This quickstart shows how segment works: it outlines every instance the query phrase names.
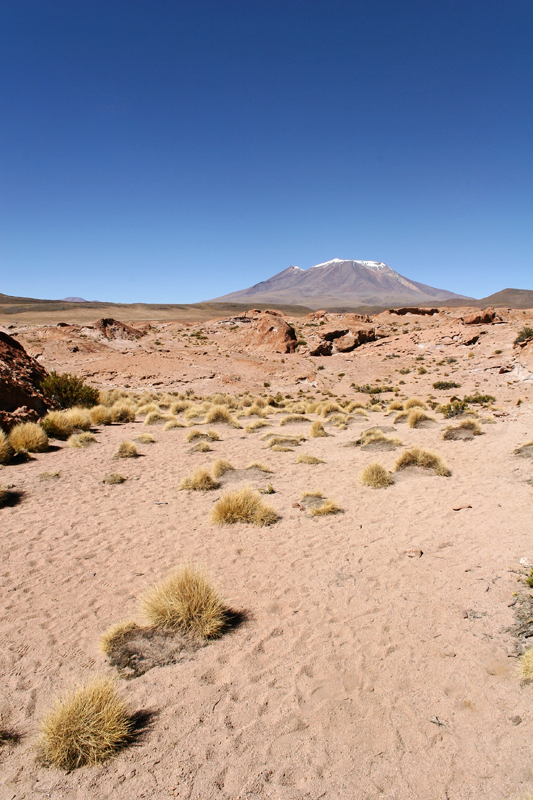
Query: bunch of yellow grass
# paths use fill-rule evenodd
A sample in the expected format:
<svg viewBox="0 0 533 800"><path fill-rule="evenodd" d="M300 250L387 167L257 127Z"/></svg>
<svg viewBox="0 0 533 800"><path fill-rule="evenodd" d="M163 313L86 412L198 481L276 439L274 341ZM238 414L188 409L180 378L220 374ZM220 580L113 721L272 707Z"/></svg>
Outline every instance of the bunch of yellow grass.
<svg viewBox="0 0 533 800"><path fill-rule="evenodd" d="M229 471L234 471L234 468L229 461L220 459L215 461L212 467L212 473L215 478L219 478Z"/></svg>
<svg viewBox="0 0 533 800"><path fill-rule="evenodd" d="M86 764L95 764L103 761L115 754L130 741L132 732L132 723L127 711L126 704L118 695L112 681L105 677L97 677L90 682L76 687L63 698L57 700L53 709L41 722L38 746L41 757L48 764L68 771Z"/></svg>
<svg viewBox="0 0 533 800"><path fill-rule="evenodd" d="M139 454L135 445L133 442L127 440L120 444L115 455L115 458L128 458L137 457Z"/></svg>
<svg viewBox="0 0 533 800"><path fill-rule="evenodd" d="M73 432L74 426L65 411L50 411L45 417L41 419L40 424L47 435L52 438L65 439L69 437Z"/></svg>
<svg viewBox="0 0 533 800"><path fill-rule="evenodd" d="M418 408L426 410L427 407L425 402L418 398L410 398L405 402L404 406L405 410L409 410L413 408Z"/></svg>
<svg viewBox="0 0 533 800"><path fill-rule="evenodd" d="M112 421L116 423L127 423L134 422L136 417L136 411L133 406L125 402L120 402L114 404L111 408Z"/></svg>
<svg viewBox="0 0 533 800"><path fill-rule="evenodd" d="M322 463L326 463L323 460L314 456L306 454L299 454L296 460L296 463L302 463L314 465Z"/></svg>
<svg viewBox="0 0 533 800"><path fill-rule="evenodd" d="M209 581L204 572L197 567L184 565L177 571L148 589L141 599L141 609L153 628L167 630L180 630L186 633L192 633L204 639L216 638L221 635L226 623L226 610L218 593Z"/></svg>
<svg viewBox="0 0 533 800"><path fill-rule="evenodd" d="M298 414L290 414L281 420L280 421L279 425L282 426L289 424L296 423L300 423L304 422L307 423L311 420L302 415Z"/></svg>
<svg viewBox="0 0 533 800"><path fill-rule="evenodd" d="M395 464L395 471L399 471L411 466L416 466L435 471L436 475L447 477L452 474L440 456L434 453L422 449L418 447L413 447L400 455Z"/></svg>
<svg viewBox="0 0 533 800"><path fill-rule="evenodd" d="M73 428L79 430L88 431L92 424L92 420L90 412L88 409L77 407L72 407L64 411L65 414L72 424Z"/></svg>
<svg viewBox="0 0 533 800"><path fill-rule="evenodd" d="M207 469L200 467L194 472L192 476L187 476L181 480L180 489L199 491L206 491L218 488L219 484L211 475Z"/></svg>
<svg viewBox="0 0 533 800"><path fill-rule="evenodd" d="M360 479L362 484L374 488L384 488L392 485L394 481L390 472L377 462L374 462L365 467L361 474Z"/></svg>
<svg viewBox="0 0 533 800"><path fill-rule="evenodd" d="M428 416L420 407L414 407L409 413L407 418L408 426L411 428L418 428L425 421L435 421L432 417Z"/></svg>
<svg viewBox="0 0 533 800"><path fill-rule="evenodd" d="M84 448L97 441L95 436L90 432L84 432L80 434L72 434L67 441L67 446L75 448Z"/></svg>
<svg viewBox="0 0 533 800"><path fill-rule="evenodd" d="M94 425L110 425L113 421L113 417L111 409L103 404L95 406L89 410L91 420Z"/></svg>
<svg viewBox="0 0 533 800"><path fill-rule="evenodd" d="M239 522L253 524L259 526L266 526L275 523L279 517L273 509L262 501L261 495L250 487L244 487L239 490L226 493L215 505L211 514L211 521L217 524L234 524Z"/></svg>
<svg viewBox="0 0 533 800"><path fill-rule="evenodd" d="M313 438L327 437L328 435L325 430L322 423L317 420L311 424L310 435Z"/></svg>
<svg viewBox="0 0 533 800"><path fill-rule="evenodd" d="M12 456L13 452L11 445L10 445L8 437L2 429L0 429L0 464L7 464L10 460Z"/></svg>
<svg viewBox="0 0 533 800"><path fill-rule="evenodd" d="M17 424L10 432L9 437L9 443L14 452L43 452L47 450L48 446L48 438L45 432L39 424L30 422Z"/></svg>

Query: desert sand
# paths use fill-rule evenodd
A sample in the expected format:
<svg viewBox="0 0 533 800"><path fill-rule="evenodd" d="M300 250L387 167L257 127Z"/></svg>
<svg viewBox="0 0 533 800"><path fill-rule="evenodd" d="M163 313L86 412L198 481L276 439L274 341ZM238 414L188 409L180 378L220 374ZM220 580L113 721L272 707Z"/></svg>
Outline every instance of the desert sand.
<svg viewBox="0 0 533 800"><path fill-rule="evenodd" d="M96 444L76 450L57 440L49 451L0 468L0 483L21 495L0 511L3 538L1 652L4 687L0 700L2 726L17 735L0 748L1 799L148 798L315 800L341 798L407 800L520 800L532 792L533 689L517 675L517 659L525 644L514 635L516 594L531 595L523 579L533 562L533 460L514 451L533 437L533 346L513 347L518 330L533 319L533 312L499 310L498 324L464 325L456 308L433 316L374 319L385 336L349 352L325 357L309 356L317 321L294 319L298 334L309 343L291 354L251 344L248 325L237 320L194 323L152 321L142 338L105 340L83 327L19 324L8 330L47 368L76 373L98 388L204 397L218 392L295 398L369 401L353 384L391 385L378 409L352 414L340 428L315 412L304 414L309 421L282 425L282 403L264 419L269 426L247 433L246 408L233 412L242 428L182 418L185 428L144 425L143 414L131 423L95 428ZM184 562L202 564L230 607L242 613L245 620L221 638L134 678L119 674L99 648L99 638L113 623L129 619L143 622L137 601L146 588ZM101 673L113 675L132 712L145 712L145 726L134 744L106 763L65 773L39 763L34 746L39 724L55 697L77 682ZM428 408L428 427L410 428L387 409L390 401L416 397L441 403L478 392L494 396L496 401L474 406L483 433L467 441L442 440L444 429L459 422ZM263 498L281 517L270 527L213 525L209 512L225 491L247 485L265 490L270 483L275 491ZM416 467L394 473L396 458L412 445L437 452L451 470L449 478ZM180 490L182 478L225 458L240 472L223 475L220 488L205 492ZM338 504L341 513L313 518L300 502L304 491L319 490ZM355 444L363 432L377 425L402 442L394 450L372 451ZM360 485L360 471L376 459L393 473L394 484L381 490ZM149 431L156 442L138 445L139 458L114 460L118 445ZM185 439L192 429L218 431L210 452L197 452ZM264 433L304 436L302 443L283 453L269 448ZM310 438L311 422L321 419L329 436ZM103 485L102 477L117 471L128 479L120 485ZM267 463L273 474L244 471L253 460ZM435 391L433 382L455 381L461 388ZM324 464L296 463L300 454L316 455ZM343 318L330 316L324 322L333 329Z"/></svg>

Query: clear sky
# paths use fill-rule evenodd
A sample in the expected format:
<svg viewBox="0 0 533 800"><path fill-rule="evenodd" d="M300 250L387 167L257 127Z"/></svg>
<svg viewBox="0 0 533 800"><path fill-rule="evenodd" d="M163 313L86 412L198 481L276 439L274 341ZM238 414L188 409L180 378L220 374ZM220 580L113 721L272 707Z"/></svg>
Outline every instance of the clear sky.
<svg viewBox="0 0 533 800"><path fill-rule="evenodd" d="M47 298L71 296L126 302L194 302L247 287L294 264L304 268L335 257L383 261L410 279L478 298L507 287L533 289L533 2L527 0L70 0L4 0L0 4L0 293Z"/></svg>

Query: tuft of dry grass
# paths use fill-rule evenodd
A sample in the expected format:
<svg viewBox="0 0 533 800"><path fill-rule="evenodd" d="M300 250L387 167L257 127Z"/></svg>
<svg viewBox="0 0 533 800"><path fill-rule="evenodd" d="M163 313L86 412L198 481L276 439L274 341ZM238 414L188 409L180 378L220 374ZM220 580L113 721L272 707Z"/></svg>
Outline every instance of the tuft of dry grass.
<svg viewBox="0 0 533 800"><path fill-rule="evenodd" d="M113 416L110 408L102 404L93 407L89 411L92 423L95 425L111 425L113 421Z"/></svg>
<svg viewBox="0 0 533 800"><path fill-rule="evenodd" d="M213 464L212 473L215 478L219 478L229 471L234 471L235 468L226 460L220 459Z"/></svg>
<svg viewBox="0 0 533 800"><path fill-rule="evenodd" d="M226 423L231 425L234 427L241 427L237 421L234 418L228 408L224 405L215 405L206 413L205 421L207 424L222 423Z"/></svg>
<svg viewBox="0 0 533 800"><path fill-rule="evenodd" d="M519 674L524 682L533 682L533 647L525 651L518 660L518 666Z"/></svg>
<svg viewBox="0 0 533 800"><path fill-rule="evenodd" d="M170 404L170 414L176 415L188 410L192 404L190 401L184 400L179 400Z"/></svg>
<svg viewBox="0 0 533 800"><path fill-rule="evenodd" d="M69 771L86 764L95 764L101 762L114 755L130 741L132 733L132 722L127 712L126 704L117 693L114 683L106 677L97 677L87 683L74 688L62 698L57 699L53 708L41 723L38 749L43 761L55 767Z"/></svg>
<svg viewBox="0 0 533 800"><path fill-rule="evenodd" d="M14 452L43 452L47 450L48 446L48 438L45 432L39 424L31 422L17 424L10 432L9 437L9 444Z"/></svg>
<svg viewBox="0 0 533 800"><path fill-rule="evenodd" d="M144 421L144 425L150 425L163 423L173 421L174 418L170 415L161 413L160 411L152 411L147 414Z"/></svg>
<svg viewBox="0 0 533 800"><path fill-rule="evenodd" d="M296 414L290 414L282 419L279 424L281 426L294 423L302 422L306 422L306 423L310 422L310 419L302 415Z"/></svg>
<svg viewBox="0 0 533 800"><path fill-rule="evenodd" d="M210 439L209 435L205 432L201 431L197 429L194 429L189 432L186 437L186 443L190 443L198 439Z"/></svg>
<svg viewBox="0 0 533 800"><path fill-rule="evenodd" d="M392 485L394 481L390 472L377 462L374 462L365 467L361 474L360 479L362 484L374 488L384 488Z"/></svg>
<svg viewBox="0 0 533 800"><path fill-rule="evenodd" d="M127 440L120 444L115 455L115 458L128 458L137 457L139 454L135 445L133 442Z"/></svg>
<svg viewBox="0 0 533 800"><path fill-rule="evenodd" d="M275 435L268 439L268 447L273 448L271 449L282 447L292 447L300 445L301 437L281 436L275 436Z"/></svg>
<svg viewBox="0 0 533 800"><path fill-rule="evenodd" d="M452 474L440 456L434 453L422 449L418 447L413 447L400 455L395 464L395 471L399 471L411 466L416 466L428 469L433 470L437 475L447 477Z"/></svg>
<svg viewBox="0 0 533 800"><path fill-rule="evenodd" d="M151 413L160 413L161 409L157 404L151 402L146 404L138 406L137 409L137 414L142 415L147 415Z"/></svg>
<svg viewBox="0 0 533 800"><path fill-rule="evenodd" d="M421 426L424 421L428 421L435 422L434 418L428 416L420 407L416 407L409 411L407 421L409 428L417 428Z"/></svg>
<svg viewBox="0 0 533 800"><path fill-rule="evenodd" d="M204 639L216 638L222 634L226 623L226 609L217 592L201 569L195 566L183 565L180 569L151 587L142 597L140 602L142 611L153 628L167 630L178 630L192 633Z"/></svg>
<svg viewBox="0 0 533 800"><path fill-rule="evenodd" d="M322 423L317 420L311 424L310 435L313 438L327 437L328 435L325 430Z"/></svg>
<svg viewBox="0 0 533 800"><path fill-rule="evenodd" d="M318 405L317 409L317 413L321 413L321 416L325 417L332 413L342 412L342 408L336 403L332 401L326 401Z"/></svg>
<svg viewBox="0 0 533 800"><path fill-rule="evenodd" d="M316 464L325 463L325 461L321 459L311 455L303 454L299 454L296 460L296 463L302 463L316 465Z"/></svg>
<svg viewBox="0 0 533 800"><path fill-rule="evenodd" d="M118 485L126 482L127 478L117 473L114 473L104 476L102 483L110 485Z"/></svg>
<svg viewBox="0 0 533 800"><path fill-rule="evenodd" d="M134 422L136 417L136 411L130 404L123 402L117 402L111 408L112 421L116 423L127 423Z"/></svg>
<svg viewBox="0 0 533 800"><path fill-rule="evenodd" d="M207 441L201 441L191 449L191 451L200 452L210 452L213 450L212 449Z"/></svg>
<svg viewBox="0 0 533 800"><path fill-rule="evenodd" d="M111 626L100 638L100 648L108 657L113 650L120 642L126 636L133 630L137 629L139 627L134 621L122 621Z"/></svg>
<svg viewBox="0 0 533 800"><path fill-rule="evenodd" d="M404 406L402 402L398 400L393 400L388 406L388 411L402 411L404 410Z"/></svg>
<svg viewBox="0 0 533 800"><path fill-rule="evenodd" d="M72 407L64 411L65 414L72 424L74 429L85 431L87 431L91 428L92 422L92 418L89 410L85 408L76 407Z"/></svg>
<svg viewBox="0 0 533 800"><path fill-rule="evenodd" d="M273 474L274 471L267 465L262 462L252 461L245 469L256 469L262 472L269 474Z"/></svg>
<svg viewBox="0 0 533 800"><path fill-rule="evenodd" d="M182 423L177 420L173 419L166 422L163 427L163 430L166 431L177 428L185 428L186 426Z"/></svg>
<svg viewBox="0 0 533 800"><path fill-rule="evenodd" d="M200 467L194 472L192 476L186 476L181 482L180 489L184 490L205 491L212 490L218 488L219 484L211 475L207 469Z"/></svg>
<svg viewBox="0 0 533 800"><path fill-rule="evenodd" d="M60 478L61 473L58 471L46 471L41 473L38 476L41 481L51 480L54 480Z"/></svg>
<svg viewBox="0 0 533 800"><path fill-rule="evenodd" d="M270 425L261 419L259 419L245 426L245 432L253 432L262 428Z"/></svg>
<svg viewBox="0 0 533 800"><path fill-rule="evenodd" d="M72 434L69 438L67 442L67 447L78 448L85 448L89 446L97 441L96 437L90 432L84 432L80 434Z"/></svg>
<svg viewBox="0 0 533 800"><path fill-rule="evenodd" d="M9 442L9 438L1 428L0 431L0 464L7 464L11 459L13 454L13 450Z"/></svg>
<svg viewBox="0 0 533 800"><path fill-rule="evenodd" d="M457 426L447 426L442 435L443 440L453 440L459 438L468 438L471 436L482 435L483 431L479 422L473 419L462 420ZM461 436L460 433L462 431L466 432L466 436Z"/></svg>
<svg viewBox="0 0 533 800"><path fill-rule="evenodd" d="M234 524L239 522L253 524L259 526L266 526L275 523L279 518L275 511L261 500L261 495L250 487L245 486L239 490L225 493L215 505L211 514L211 521L217 524Z"/></svg>
<svg viewBox="0 0 533 800"><path fill-rule="evenodd" d="M405 422L407 421L409 416L409 412L406 411L402 411L395 416L394 421L395 424Z"/></svg>
<svg viewBox="0 0 533 800"><path fill-rule="evenodd" d="M155 440L151 434L146 433L140 435L136 437L136 441L143 444L148 444L155 443L156 440Z"/></svg>
<svg viewBox="0 0 533 800"><path fill-rule="evenodd" d="M333 514L337 514L343 510L331 499L327 499L319 506L315 506L311 508L309 512L311 516L323 516Z"/></svg>
<svg viewBox="0 0 533 800"><path fill-rule="evenodd" d="M213 441L220 441L220 437L217 431L215 430L208 430L207 433L208 437Z"/></svg>
<svg viewBox="0 0 533 800"><path fill-rule="evenodd" d="M403 408L407 411L414 408L419 408L425 410L428 408L425 402L418 398L411 398L406 401Z"/></svg>
<svg viewBox="0 0 533 800"><path fill-rule="evenodd" d="M275 445L270 445L273 452L294 452L293 447L291 447L279 444L273 444Z"/></svg>
<svg viewBox="0 0 533 800"><path fill-rule="evenodd" d="M41 419L40 424L46 434L50 437L60 439L67 439L73 432L74 426L64 411L49 411L45 417Z"/></svg>

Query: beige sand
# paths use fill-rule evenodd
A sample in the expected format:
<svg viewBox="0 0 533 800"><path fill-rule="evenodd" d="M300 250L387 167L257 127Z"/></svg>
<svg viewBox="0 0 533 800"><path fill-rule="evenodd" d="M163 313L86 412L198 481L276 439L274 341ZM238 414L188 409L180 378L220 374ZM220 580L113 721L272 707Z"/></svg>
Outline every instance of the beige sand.
<svg viewBox="0 0 533 800"><path fill-rule="evenodd" d="M97 430L97 443L85 450L60 448L0 470L0 482L25 493L18 505L0 510L3 549L1 588L3 612L0 624L3 690L0 700L1 723L21 736L20 742L0 748L1 799L148 798L318 800L339 798L413 800L520 799L532 788L533 687L521 685L516 673L516 642L507 630L513 623L512 603L521 558L533 563L532 524L533 460L512 455L515 448L533 437L533 417L526 384L507 386L507 374L471 372L465 353L461 394L482 377L481 389L496 394L506 416L482 412L484 434L469 441L442 441L446 420L422 430L398 425L392 434L404 442L395 452L368 452L345 446L374 424L390 425L393 417L380 412L353 421L345 431L326 425L331 437L306 440L292 452L270 452L260 435L220 425L212 453L188 453L187 430L150 427L157 443L138 446L141 458L113 461L118 444L148 430L139 422ZM118 680L134 711L152 711L149 728L137 744L104 765L67 774L38 765L33 747L38 723L57 693L95 672L114 673L97 647L100 634L115 621L138 617L137 599L146 587L184 560L204 564L231 607L248 612L246 623L177 664L156 668L133 680ZM277 493L264 497L282 517L273 527L215 527L208 514L225 487L207 493L178 491L182 477L218 458L228 459L238 469L257 459L272 465L274 475L254 476L251 485L264 488L271 482ZM412 469L397 474L391 488L376 490L359 485L360 469L376 459L392 470L397 455L412 444L438 451L453 472L449 479ZM360 383L392 365L370 349L324 360L331 384L339 371ZM292 505L313 488L336 501L345 513L315 519ZM280 417L274 415L272 432L307 434L309 425L278 426ZM100 480L112 471L129 477L123 485L105 486ZM326 462L315 466L295 463L298 453L314 454ZM425 397L434 374L408 391ZM42 471L60 471L58 480L40 481ZM270 360L262 369L284 369Z"/></svg>

